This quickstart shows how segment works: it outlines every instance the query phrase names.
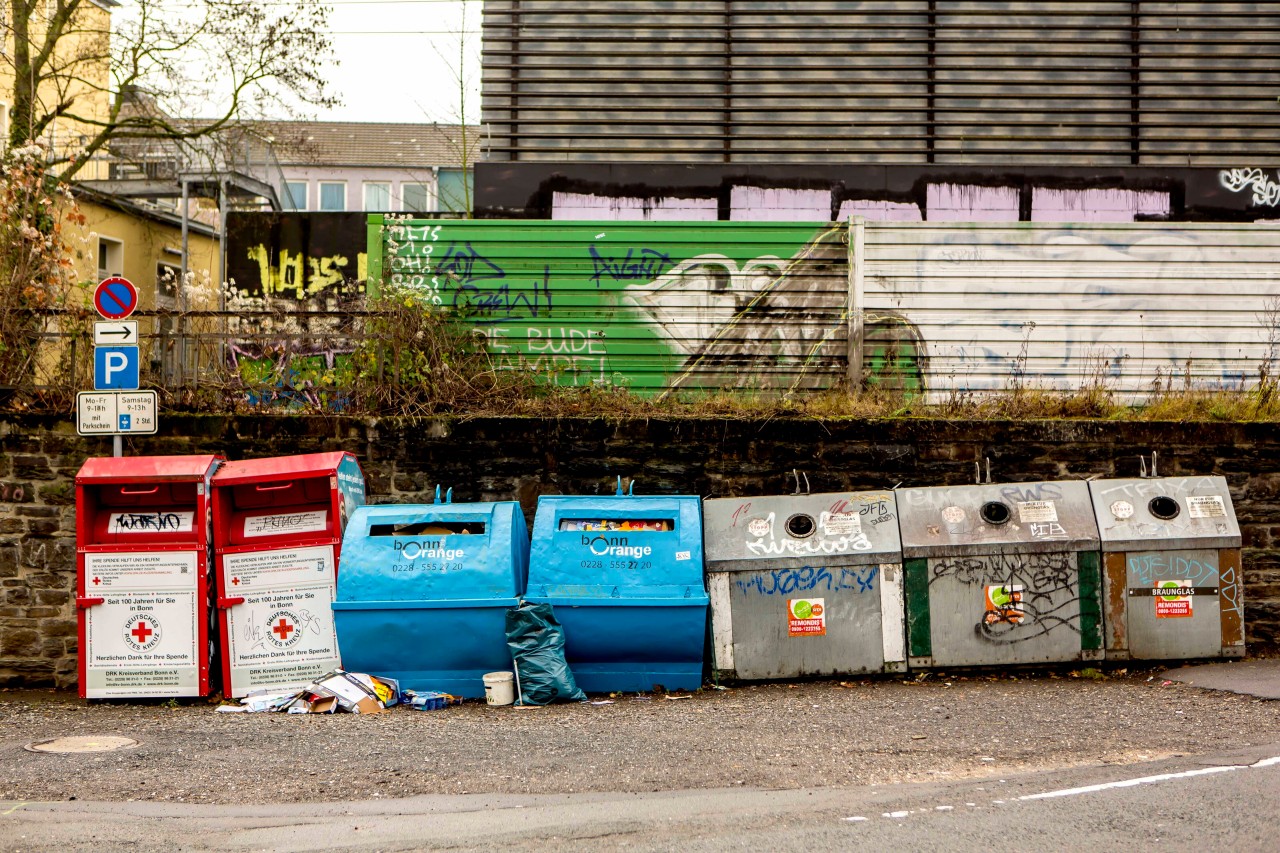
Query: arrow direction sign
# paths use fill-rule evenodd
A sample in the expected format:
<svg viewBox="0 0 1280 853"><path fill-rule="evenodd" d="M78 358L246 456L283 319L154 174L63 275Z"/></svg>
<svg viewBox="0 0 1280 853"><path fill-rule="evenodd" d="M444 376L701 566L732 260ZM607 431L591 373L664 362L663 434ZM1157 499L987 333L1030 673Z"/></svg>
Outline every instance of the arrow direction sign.
<svg viewBox="0 0 1280 853"><path fill-rule="evenodd" d="M137 321L94 322L94 346L108 346L131 345L136 344L138 340Z"/></svg>

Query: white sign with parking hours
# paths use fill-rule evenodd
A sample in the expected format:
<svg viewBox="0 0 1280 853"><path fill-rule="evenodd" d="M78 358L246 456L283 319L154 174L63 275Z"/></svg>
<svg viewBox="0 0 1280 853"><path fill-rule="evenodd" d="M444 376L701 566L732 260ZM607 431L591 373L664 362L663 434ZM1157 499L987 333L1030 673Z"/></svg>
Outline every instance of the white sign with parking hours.
<svg viewBox="0 0 1280 853"><path fill-rule="evenodd" d="M156 391L115 391L81 392L77 394L77 432L81 435L153 434L157 431L156 409L157 405Z"/></svg>

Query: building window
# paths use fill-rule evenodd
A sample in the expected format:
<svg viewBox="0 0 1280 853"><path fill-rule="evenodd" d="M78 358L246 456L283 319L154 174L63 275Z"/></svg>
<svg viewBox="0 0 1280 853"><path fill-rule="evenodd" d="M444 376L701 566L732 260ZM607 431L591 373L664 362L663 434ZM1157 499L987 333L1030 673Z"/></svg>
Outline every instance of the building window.
<svg viewBox="0 0 1280 853"><path fill-rule="evenodd" d="M99 280L114 276L123 276L123 242L116 240L99 236L98 241L98 251L97 274Z"/></svg>
<svg viewBox="0 0 1280 853"><path fill-rule="evenodd" d="M306 210L308 203L308 181L284 181L283 188L282 209L287 210Z"/></svg>
<svg viewBox="0 0 1280 853"><path fill-rule="evenodd" d="M391 184L387 182L364 182L363 187L363 209L367 211L391 211Z"/></svg>
<svg viewBox="0 0 1280 853"><path fill-rule="evenodd" d="M156 285L157 303L163 302L176 304L179 282L182 276L180 267L159 261L156 271Z"/></svg>
<svg viewBox="0 0 1280 853"><path fill-rule="evenodd" d="M346 211L346 182L320 182L319 187L320 202L319 209L323 211Z"/></svg>
<svg viewBox="0 0 1280 853"><path fill-rule="evenodd" d="M453 169L440 169L438 173L438 200L437 209L442 212L470 214L474 192L473 177L470 171Z"/></svg>
<svg viewBox="0 0 1280 853"><path fill-rule="evenodd" d="M426 213L432 210L430 191L430 185L422 183L401 183L401 192L402 210L408 212Z"/></svg>

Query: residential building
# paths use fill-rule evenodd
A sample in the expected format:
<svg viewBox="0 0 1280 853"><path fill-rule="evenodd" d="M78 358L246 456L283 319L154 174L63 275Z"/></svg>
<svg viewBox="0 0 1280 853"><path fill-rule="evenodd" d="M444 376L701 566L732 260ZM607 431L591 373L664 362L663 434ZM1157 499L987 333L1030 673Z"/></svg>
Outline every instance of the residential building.
<svg viewBox="0 0 1280 853"><path fill-rule="evenodd" d="M111 9L121 6L119 0L88 0L80 6L62 38L57 40L56 53L49 62L49 78L40 85L36 95L42 104L69 103L70 113L84 117L83 121L60 115L52 121L36 141L43 143L56 159L64 159L78 151L98 129L93 122L105 122L110 106L109 42L111 29ZM13 29L9 17L12 13L7 2L0 6L0 152L8 146L10 132L10 112L15 97ZM36 3L32 5L31 42L37 49L42 43L54 3ZM108 165L105 153L94 158L81 169L77 177L84 180L107 177Z"/></svg>
<svg viewBox="0 0 1280 853"><path fill-rule="evenodd" d="M312 211L437 212L467 214L472 210L473 184L471 168L483 149L480 127L436 124L338 122L310 122L277 122L255 125L256 132L271 143L284 178L279 194L284 210Z"/></svg>

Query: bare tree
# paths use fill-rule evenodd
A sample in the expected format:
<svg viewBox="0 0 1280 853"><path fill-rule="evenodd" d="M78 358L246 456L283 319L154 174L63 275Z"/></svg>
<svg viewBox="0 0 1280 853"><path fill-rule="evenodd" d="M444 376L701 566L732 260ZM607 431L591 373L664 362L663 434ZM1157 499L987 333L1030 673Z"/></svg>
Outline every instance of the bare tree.
<svg viewBox="0 0 1280 853"><path fill-rule="evenodd" d="M29 140L47 139L55 127L63 137L52 146L50 169L66 181L76 176L95 154L118 142L160 139L180 144L210 137L243 120L333 105L336 101L326 92L324 71L332 60L331 44L325 32L329 7L318 0L260 3L249 0L133 0L128 9L118 9L113 33L107 0L0 0L4 45L0 82L13 75L9 136L11 148L20 148ZM172 117L203 115L207 119L190 123Z"/></svg>

